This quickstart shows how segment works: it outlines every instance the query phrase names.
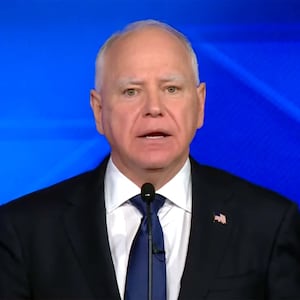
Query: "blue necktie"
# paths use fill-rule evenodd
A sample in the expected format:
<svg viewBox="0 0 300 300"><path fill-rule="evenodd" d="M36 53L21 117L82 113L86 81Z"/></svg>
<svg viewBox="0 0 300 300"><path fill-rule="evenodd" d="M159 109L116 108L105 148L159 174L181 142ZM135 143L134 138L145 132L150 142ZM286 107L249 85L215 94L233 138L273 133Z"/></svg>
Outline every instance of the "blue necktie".
<svg viewBox="0 0 300 300"><path fill-rule="evenodd" d="M148 237L147 226L146 203L142 200L141 195L138 195L129 200L143 215L140 226L132 244L128 263L125 293L125 300L148 300ZM152 284L153 282L152 297L153 300L166 300L166 267L164 247L163 232L158 218L157 213L164 203L165 198L157 193L154 200L151 204L151 215L153 239L153 275Z"/></svg>

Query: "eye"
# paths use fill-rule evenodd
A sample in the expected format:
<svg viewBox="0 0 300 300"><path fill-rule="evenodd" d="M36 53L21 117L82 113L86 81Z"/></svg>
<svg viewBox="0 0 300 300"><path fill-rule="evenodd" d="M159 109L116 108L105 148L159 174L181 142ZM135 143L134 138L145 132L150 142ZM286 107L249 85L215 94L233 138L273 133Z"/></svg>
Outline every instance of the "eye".
<svg viewBox="0 0 300 300"><path fill-rule="evenodd" d="M168 87L167 88L167 92L171 94L173 94L177 92L178 90L179 89L175 86L170 86Z"/></svg>
<svg viewBox="0 0 300 300"><path fill-rule="evenodd" d="M125 90L124 90L123 94L130 97L135 96L137 94L137 90L133 88L129 88Z"/></svg>

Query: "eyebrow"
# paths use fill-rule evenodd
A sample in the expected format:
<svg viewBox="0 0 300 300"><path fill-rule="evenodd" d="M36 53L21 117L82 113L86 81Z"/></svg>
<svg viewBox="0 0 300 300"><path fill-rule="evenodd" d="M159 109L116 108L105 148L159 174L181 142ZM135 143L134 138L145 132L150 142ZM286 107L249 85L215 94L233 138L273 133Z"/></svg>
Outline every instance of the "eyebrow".
<svg viewBox="0 0 300 300"><path fill-rule="evenodd" d="M120 78L117 82L118 86L135 85L142 85L146 82L142 79L140 79L132 77L123 77L125 78ZM170 75L160 76L162 77L158 78L159 82L164 82L162 83L171 82L176 82L181 81L179 82L185 81L185 77L179 74L172 74Z"/></svg>
<svg viewBox="0 0 300 300"><path fill-rule="evenodd" d="M121 87L123 86L132 85L142 85L144 82L144 80L139 79L131 77L124 77L126 78L122 78L118 80L117 81L117 85Z"/></svg>
<svg viewBox="0 0 300 300"><path fill-rule="evenodd" d="M160 79L159 77L159 81L164 82L170 82L185 81L185 80L184 76L183 76L179 74L172 74L170 75L162 76Z"/></svg>

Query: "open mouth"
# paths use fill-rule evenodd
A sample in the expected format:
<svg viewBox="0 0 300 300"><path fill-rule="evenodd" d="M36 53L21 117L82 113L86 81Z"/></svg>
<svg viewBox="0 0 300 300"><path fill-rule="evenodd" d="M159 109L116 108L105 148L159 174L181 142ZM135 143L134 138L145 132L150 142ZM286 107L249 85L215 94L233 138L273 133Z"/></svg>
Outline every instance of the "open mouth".
<svg viewBox="0 0 300 300"><path fill-rule="evenodd" d="M158 139L165 138L169 136L170 136L170 135L164 132L151 132L140 136L141 138L152 139Z"/></svg>

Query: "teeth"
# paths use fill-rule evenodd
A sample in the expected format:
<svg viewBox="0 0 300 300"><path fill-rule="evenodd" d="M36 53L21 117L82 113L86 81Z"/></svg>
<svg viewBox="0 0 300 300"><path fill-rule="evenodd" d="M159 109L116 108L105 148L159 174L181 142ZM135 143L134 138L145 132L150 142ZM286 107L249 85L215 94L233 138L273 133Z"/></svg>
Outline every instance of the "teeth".
<svg viewBox="0 0 300 300"><path fill-rule="evenodd" d="M159 139L164 138L164 136L146 136L147 139Z"/></svg>

